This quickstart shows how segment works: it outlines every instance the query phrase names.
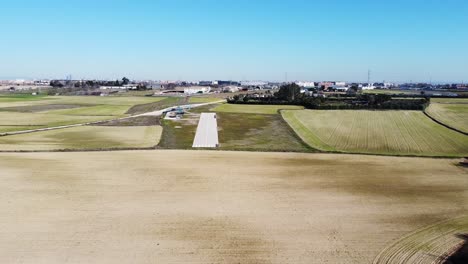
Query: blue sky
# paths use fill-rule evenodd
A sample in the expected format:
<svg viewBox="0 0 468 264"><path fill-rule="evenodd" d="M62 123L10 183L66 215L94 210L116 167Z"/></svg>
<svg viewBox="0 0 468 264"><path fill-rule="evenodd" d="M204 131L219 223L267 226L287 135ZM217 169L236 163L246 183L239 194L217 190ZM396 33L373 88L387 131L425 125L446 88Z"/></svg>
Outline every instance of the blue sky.
<svg viewBox="0 0 468 264"><path fill-rule="evenodd" d="M0 78L63 78L70 73L75 78L100 78L113 79L125 76L136 79L187 79L284 80L287 71L289 80L334 80L355 81L366 80L369 67L374 81L468 81L468 0L359 0L355 1L273 0L173 0L169 1L147 0L42 0L0 0Z"/></svg>

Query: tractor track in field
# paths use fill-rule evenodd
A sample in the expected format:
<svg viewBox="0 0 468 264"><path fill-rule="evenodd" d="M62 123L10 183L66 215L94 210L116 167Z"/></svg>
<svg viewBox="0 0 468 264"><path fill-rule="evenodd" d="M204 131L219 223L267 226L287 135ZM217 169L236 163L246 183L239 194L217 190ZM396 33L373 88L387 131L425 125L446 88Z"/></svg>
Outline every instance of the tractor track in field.
<svg viewBox="0 0 468 264"><path fill-rule="evenodd" d="M457 235L468 232L468 216L464 216L458 218L446 220L432 225L421 228L398 240L386 248L374 259L373 264L394 264L413 263L424 264L428 263L435 264L443 264L447 259L452 254L458 249L463 241Z"/></svg>

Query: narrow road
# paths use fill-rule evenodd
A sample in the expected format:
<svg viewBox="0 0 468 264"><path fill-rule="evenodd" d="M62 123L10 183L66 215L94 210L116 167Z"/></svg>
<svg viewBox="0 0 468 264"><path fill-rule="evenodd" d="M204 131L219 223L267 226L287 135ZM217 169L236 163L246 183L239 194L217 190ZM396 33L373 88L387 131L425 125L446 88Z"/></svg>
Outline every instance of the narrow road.
<svg viewBox="0 0 468 264"><path fill-rule="evenodd" d="M133 118L141 116L161 116L164 112L169 111L173 108L180 107L184 109L188 109L193 108L214 104L225 102L225 100L221 100L219 101L209 102L207 103L191 104L176 106L174 106L159 110L140 114L119 118L108 120L91 122L75 124L52 127L34 129L9 132L0 133L0 136L6 136L22 134L38 132L52 130L62 129L82 126L93 125L111 121L122 120Z"/></svg>

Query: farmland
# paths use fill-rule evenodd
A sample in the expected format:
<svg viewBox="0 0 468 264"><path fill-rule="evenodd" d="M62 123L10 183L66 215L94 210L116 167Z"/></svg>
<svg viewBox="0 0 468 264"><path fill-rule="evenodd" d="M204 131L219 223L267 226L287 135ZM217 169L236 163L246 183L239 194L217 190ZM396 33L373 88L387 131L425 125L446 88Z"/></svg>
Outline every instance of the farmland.
<svg viewBox="0 0 468 264"><path fill-rule="evenodd" d="M70 115L66 115L47 113L40 113L0 112L0 132L7 132L14 131L25 130L25 128L39 128L50 127L74 124L84 123L96 121L105 120L116 118L116 116L90 116Z"/></svg>
<svg viewBox="0 0 468 264"><path fill-rule="evenodd" d="M304 108L302 106L284 105L253 105L233 104L222 104L211 110L217 112L239 113L256 114L277 114L280 109L289 110L299 110Z"/></svg>
<svg viewBox="0 0 468 264"><path fill-rule="evenodd" d="M191 149L200 112L217 112L220 149L225 150L275 151L308 152L312 150L304 145L278 113L278 107L262 106L254 106L246 105L247 108L241 109L237 107L232 107L226 108L224 104L213 107L209 105L193 109L183 119L176 121L163 121L164 129L160 147L164 148L183 149ZM233 111L248 111L253 113L237 113ZM228 110L232 112L225 112Z"/></svg>
<svg viewBox="0 0 468 264"><path fill-rule="evenodd" d="M165 97L109 97L87 96L39 96L35 97L30 95L15 95L11 96L0 96L0 133L49 127L85 123L105 120L109 120L134 114L139 112L130 112L130 110L138 107L151 110L156 109L161 109L168 104L173 103L173 100ZM148 105L149 103L150 107L140 107Z"/></svg>
<svg viewBox="0 0 468 264"><path fill-rule="evenodd" d="M438 159L326 154L153 150L145 151L50 153L0 153L0 211L9 213L1 215L0 262L8 263L152 263L156 260L162 263L373 263L408 263L400 260L421 256L428 263L457 245L456 233L468 231L466 218L468 190L467 169L455 166L453 160Z"/></svg>
<svg viewBox="0 0 468 264"><path fill-rule="evenodd" d="M419 111L364 111L342 110L337 111L304 110L300 111L282 111L283 116L300 137L312 147L326 151L398 155L447 156L462 156L468 154L468 137L460 133L453 131L434 122Z"/></svg>
<svg viewBox="0 0 468 264"><path fill-rule="evenodd" d="M279 151L306 152L310 151L291 130L279 114L269 115L271 114L252 114L226 113L222 112L217 114L218 118L220 148L224 150L241 150L264 151Z"/></svg>
<svg viewBox="0 0 468 264"><path fill-rule="evenodd" d="M466 133L468 133L468 99L440 99L430 104L430 106L426 109L426 113L436 120L450 127L457 129Z"/></svg>
<svg viewBox="0 0 468 264"><path fill-rule="evenodd" d="M11 96L0 96L0 133L21 131L52 127L87 123L91 122L112 120L138 113L138 110L131 113L130 109L160 109L167 105L174 103L177 98L155 97L108 97L86 96L46 96L15 95ZM0 151L41 151L64 150L89 150L135 148L147 148L156 146L159 142L162 132L162 128L156 118L142 117L141 118L113 121L101 126L84 126L0 137Z"/></svg>
<svg viewBox="0 0 468 264"><path fill-rule="evenodd" d="M222 98L211 97L201 96L191 96L189 99L189 103L195 104L193 103L202 103L215 102L223 100Z"/></svg>
<svg viewBox="0 0 468 264"><path fill-rule="evenodd" d="M45 131L26 134L13 135L4 137L0 137L0 151L40 151L63 150L84 150L107 149L132 148L146 148L153 147L158 144L162 130L161 126L128 126L124 127L108 126L82 126L55 130Z"/></svg>

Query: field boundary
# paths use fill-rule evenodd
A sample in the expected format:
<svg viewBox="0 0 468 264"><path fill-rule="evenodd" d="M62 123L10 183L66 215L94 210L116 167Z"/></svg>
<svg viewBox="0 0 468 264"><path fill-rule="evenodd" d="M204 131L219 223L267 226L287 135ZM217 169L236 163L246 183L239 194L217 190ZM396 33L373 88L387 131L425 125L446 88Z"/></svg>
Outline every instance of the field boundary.
<svg viewBox="0 0 468 264"><path fill-rule="evenodd" d="M302 145L308 150L312 152L310 153L315 153L322 152L326 153L326 152L319 149L311 146L304 141L289 124L285 119L283 116L284 115L280 112L284 111L284 109L279 109L278 112L279 115L281 120L286 126L289 131L293 134L295 138L299 140Z"/></svg>
<svg viewBox="0 0 468 264"><path fill-rule="evenodd" d="M166 151L180 150L193 151L209 151L232 152L247 152L270 153L293 153L314 154L333 155L331 154L350 155L374 156L385 157L417 158L434 159L450 159L454 161L453 165L456 166L458 162L462 156L433 156L411 155L401 155L379 154L352 152L328 151L322 151L318 149L311 148L312 151L308 151L279 150L269 151L254 149L245 148L233 149L220 149L216 148L208 149L200 149L188 147L186 148L172 148L162 147L158 144L151 147L136 147L132 148L130 147L117 148L73 149L44 150L0 150L0 153L42 153L65 152L99 152L122 151L133 151L146 150L151 151L155 150ZM315 152L312 150L317 150Z"/></svg>
<svg viewBox="0 0 468 264"><path fill-rule="evenodd" d="M296 118L292 112L298 110L281 110L280 112L283 119L291 128L295 133L299 137L308 145L312 148L325 152L334 152L341 153L341 151L337 151L336 149L331 146L330 146L324 142L307 128L298 118ZM297 129L303 129L313 136L314 139L311 141L316 141L320 142L320 145L325 146L325 148L319 148L318 146L314 147L310 145L312 144L307 143L306 139L301 137L300 135L293 126L286 118L285 115L288 114L286 111L290 111L291 112L290 116L291 120L289 121L295 121L295 124L298 126Z"/></svg>
<svg viewBox="0 0 468 264"><path fill-rule="evenodd" d="M39 132L53 130L69 128L83 126L96 125L112 121L124 120L142 116L162 116L163 112L174 107L169 107L164 109L142 113L134 115L112 119L103 120L92 122L83 123L66 125L61 126L41 128L29 130L17 131L0 133L0 137L7 136L23 134ZM211 103L191 104L179 106L182 107L189 106L192 108L200 107L201 106L219 103L220 102L209 102Z"/></svg>
<svg viewBox="0 0 468 264"><path fill-rule="evenodd" d="M405 157L416 157L439 158L448 158L452 159L464 157L464 154L434 154L436 155L428 154L417 154L413 153L409 154L401 153L375 153L355 151L338 150L332 147L326 148L329 145L325 143L313 133L307 129L307 127L292 113L295 111L302 111L300 110L279 110L283 119L299 138L312 149L314 149L318 152L324 153L345 154L352 154L382 156ZM304 130L310 135L313 136L312 142L310 145L307 140L301 136L299 131ZM367 111L375 111L373 110L364 110ZM391 110L383 110L386 111L393 111ZM432 123L432 120L427 121ZM327 110L320 110L323 111L329 111ZM290 117L290 120L286 119ZM313 141L316 139L317 142Z"/></svg>
<svg viewBox="0 0 468 264"><path fill-rule="evenodd" d="M431 116L431 115L424 110L423 113L429 118L433 121L445 127L454 131L468 136L468 133L460 130L444 123Z"/></svg>
<svg viewBox="0 0 468 264"><path fill-rule="evenodd" d="M400 264L414 261L428 258L432 260L432 263L443 263L455 250L459 248L461 242L456 237L457 234L466 230L465 224L468 223L468 216L464 215L458 217L445 220L417 229L409 233L394 241L383 249L374 259L372 263L377 264L385 263L389 264L393 263Z"/></svg>

